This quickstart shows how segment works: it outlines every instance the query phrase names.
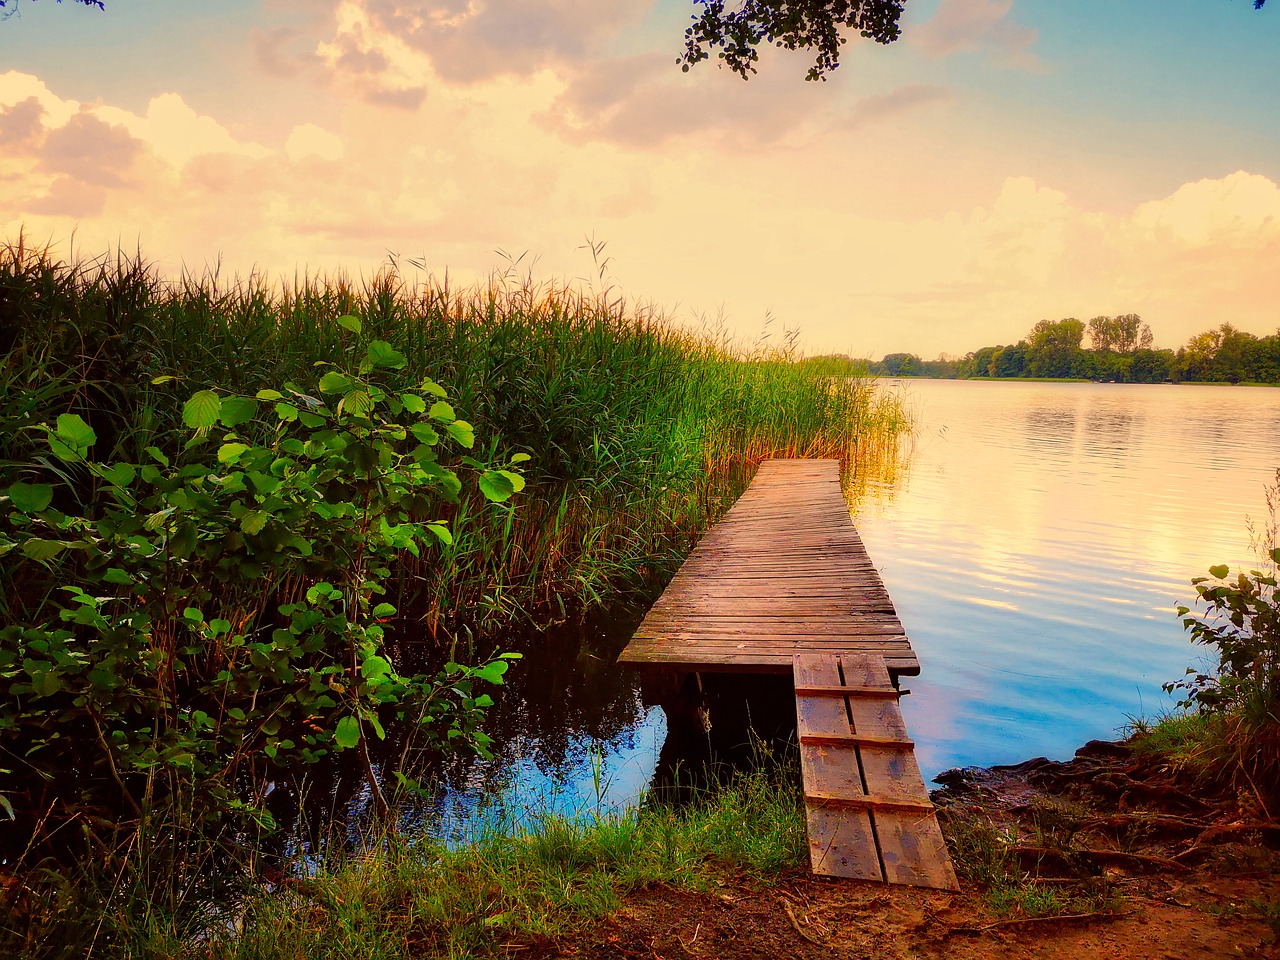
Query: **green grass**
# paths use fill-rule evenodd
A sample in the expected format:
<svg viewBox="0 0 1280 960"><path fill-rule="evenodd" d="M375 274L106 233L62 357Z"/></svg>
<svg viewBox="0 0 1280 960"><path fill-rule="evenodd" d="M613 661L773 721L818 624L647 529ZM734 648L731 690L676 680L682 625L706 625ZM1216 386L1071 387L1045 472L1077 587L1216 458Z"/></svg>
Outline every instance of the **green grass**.
<svg viewBox="0 0 1280 960"><path fill-rule="evenodd" d="M476 495L438 511L453 524L454 545L402 570L400 601L433 631L470 636L514 621L560 617L572 609L606 602L620 591L655 594L703 530L741 493L756 463L767 457L835 457L859 480L896 462L898 440L912 429L900 401L868 380L825 377L784 350L735 344L705 331L689 331L651 308L632 305L613 290L592 292L505 274L465 290L433 277L415 286L391 268L358 283L345 276L305 277L274 287L258 276L230 282L213 274L165 281L138 256L66 264L21 244L0 248L0 308L13 320L0 337L0 484L49 479L34 424L67 412L81 414L97 433L96 460L141 462L147 445L176 450L181 402L210 384L243 392L316 378L317 365L340 361L353 338L334 321L343 314L357 314L369 336L387 340L407 356L406 383L430 376L446 387L459 414L476 424L480 459L530 454L529 486L510 509L486 504ZM19 590L0 581L0 612L17 617L43 598L40 583Z"/></svg>
<svg viewBox="0 0 1280 960"><path fill-rule="evenodd" d="M397 835L382 836L359 852L329 855L303 879L270 890L246 874L232 891L207 885L203 871L191 870L181 895L160 899L145 882L145 864L129 854L115 867L90 866L73 881L55 873L25 892L26 915L19 928L0 935L0 953L19 958L82 956L91 943L94 956L120 958L332 958L486 957L549 939L570 938L618 908L628 892L657 884L706 891L729 876L747 876L762 882L777 871L800 866L808 854L801 800L792 780L776 767L760 767L678 809L661 806L592 821L544 820L536 829L518 836L492 836L455 850Z"/></svg>

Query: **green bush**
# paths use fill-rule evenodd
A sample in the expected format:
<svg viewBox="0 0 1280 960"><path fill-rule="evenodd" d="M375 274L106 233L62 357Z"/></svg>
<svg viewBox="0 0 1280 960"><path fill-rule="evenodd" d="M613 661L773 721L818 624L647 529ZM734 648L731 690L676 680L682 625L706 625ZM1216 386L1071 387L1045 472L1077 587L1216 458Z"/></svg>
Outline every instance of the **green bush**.
<svg viewBox="0 0 1280 960"><path fill-rule="evenodd" d="M1274 486L1266 488L1270 519L1260 534L1254 531L1254 543L1264 561L1262 569L1231 571L1227 564L1210 567L1210 576L1194 578L1198 610L1182 605L1177 611L1194 642L1216 649L1218 663L1210 673L1189 667L1183 680L1163 685L1166 692L1183 691L1179 708L1193 710L1207 718L1196 729L1192 744L1179 749L1181 762L1207 778L1230 782L1243 791L1280 798L1280 589L1276 573L1280 563L1280 547L1276 546L1277 509L1280 505L1280 469Z"/></svg>
<svg viewBox="0 0 1280 960"><path fill-rule="evenodd" d="M71 841L76 823L100 842L147 824L194 837L232 823L271 828L264 802L270 782L338 751L358 755L376 805L386 809L368 744L390 720L408 722L436 746L487 745L478 723L491 700L480 688L502 681L507 655L475 667L451 662L435 675L400 675L384 647L383 622L397 611L381 598L395 558L451 542L450 530L432 512L463 489L448 448L472 448L475 435L432 380L397 384L405 358L383 340L360 341L361 322L348 315L337 322L353 334L351 369L325 363L313 385L258 390L253 396L201 388L181 408L188 439L176 460L149 446L146 461L108 463L90 459L97 435L76 413L27 427L43 436L47 448L0 497L0 548L12 589L26 593L26 620L0 627L0 805L19 828L6 830L12 856ZM480 491L491 501L505 500L525 485L510 465L490 468L464 455L455 466L476 472ZM32 597L32 586L52 583L62 588Z"/></svg>

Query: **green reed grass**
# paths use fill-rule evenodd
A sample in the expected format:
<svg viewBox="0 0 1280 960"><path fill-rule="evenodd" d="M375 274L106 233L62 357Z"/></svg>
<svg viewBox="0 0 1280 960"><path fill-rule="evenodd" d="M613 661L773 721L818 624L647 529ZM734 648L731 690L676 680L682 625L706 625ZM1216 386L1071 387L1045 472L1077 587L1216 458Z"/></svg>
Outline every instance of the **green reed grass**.
<svg viewBox="0 0 1280 960"><path fill-rule="evenodd" d="M98 459L139 461L146 445L174 448L182 400L208 384L248 392L289 379L306 382L317 363L339 361L352 336L333 321L347 313L360 317L368 334L389 341L409 358L408 379L430 376L446 387L457 409L476 425L482 456L532 455L528 489L509 507L486 505L477 497L440 511L453 524L454 545L401 571L402 601L434 633L473 633L513 620L554 617L625 591L652 591L661 586L699 535L742 491L756 463L768 457L836 457L844 463L846 477L864 477L896 461L896 443L912 426L900 403L867 380L828 377L781 351L736 346L702 332L688 331L653 309L631 305L611 291L596 292L507 273L462 290L439 278L410 283L393 265L369 278L302 276L274 285L258 274L228 282L216 272L165 280L137 254L68 263L20 242L0 249L0 309L14 321L0 335L0 481L18 480L40 457L36 434L22 428L65 412L80 413L98 432ZM156 386L159 375L179 378Z"/></svg>

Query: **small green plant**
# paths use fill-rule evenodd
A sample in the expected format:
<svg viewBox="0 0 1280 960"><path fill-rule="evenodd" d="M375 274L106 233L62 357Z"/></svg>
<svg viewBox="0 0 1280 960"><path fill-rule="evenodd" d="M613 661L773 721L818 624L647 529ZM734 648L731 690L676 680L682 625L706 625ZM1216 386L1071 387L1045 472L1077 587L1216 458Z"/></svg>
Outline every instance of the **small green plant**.
<svg viewBox="0 0 1280 960"><path fill-rule="evenodd" d="M354 336L352 370L328 364L310 389L291 382L250 395L200 389L182 407L188 438L176 460L151 446L144 462L99 462L89 456L98 437L80 416L70 413L31 428L43 432L49 452L0 495L0 553L11 566L12 582L63 582L32 607L32 620L0 627L0 748L7 771L0 792L6 813L19 821L16 853L42 844L76 822L93 835L160 824L173 836L221 828L228 818L271 829L264 800L270 783L333 753L356 753L377 807L387 809L368 744L393 720L408 723L439 747L468 745L487 751L480 720L491 699L481 688L501 682L511 654L473 667L450 661L437 675L401 675L385 649L383 624L397 609L382 599L396 557L452 540L448 526L433 517L441 502L455 501L463 483L442 455L446 443L471 449L475 435L432 380L393 385L405 358L383 340L360 341L361 321L346 315L337 322ZM519 472L463 457L489 501L504 501L524 485Z"/></svg>
<svg viewBox="0 0 1280 960"><path fill-rule="evenodd" d="M1232 573L1228 565L1210 566L1209 576L1193 579L1199 610L1181 604L1177 612L1194 643L1216 648L1218 663L1211 672L1188 668L1184 679L1163 685L1166 692L1183 691L1179 707L1213 717L1198 748L1200 769L1212 771L1253 794L1280 798L1280 588L1276 570L1280 565L1280 546L1277 542L1277 511L1280 506L1280 468L1274 484L1266 489L1270 517L1260 534L1251 528L1255 545L1263 561L1262 568Z"/></svg>
<svg viewBox="0 0 1280 960"><path fill-rule="evenodd" d="M1177 610L1194 642L1217 648L1219 661L1213 674L1187 668L1187 679L1164 685L1167 691L1184 690L1187 696L1178 705L1213 711L1246 704L1270 712L1280 705L1280 597L1275 570L1238 571L1233 578L1227 564L1209 567L1210 577L1196 577L1192 582L1205 612L1195 612L1183 604ZM1280 547L1267 552L1271 564L1280 564Z"/></svg>

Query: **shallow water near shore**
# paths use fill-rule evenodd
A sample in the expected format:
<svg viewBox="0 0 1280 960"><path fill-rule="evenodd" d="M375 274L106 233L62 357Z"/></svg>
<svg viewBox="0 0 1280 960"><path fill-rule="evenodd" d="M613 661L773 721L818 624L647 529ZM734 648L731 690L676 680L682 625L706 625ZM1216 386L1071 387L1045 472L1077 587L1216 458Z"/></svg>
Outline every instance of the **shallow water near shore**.
<svg viewBox="0 0 1280 960"><path fill-rule="evenodd" d="M1280 461L1280 389L899 380L888 386L902 393L920 421L916 437L896 471L856 483L855 521L922 662L921 677L904 679L903 709L926 781L949 767L1017 762L1040 754L1063 760L1088 739L1114 737L1130 717L1155 715L1173 704L1160 687L1205 654L1187 641L1173 608L1194 596L1189 581L1215 563L1251 563L1247 517L1263 520L1263 489ZM569 816L614 813L638 803L651 781L668 728L662 710L642 703L637 676L612 663L644 612L633 608L602 613L584 625L554 628L518 641L525 659L513 668L491 717L495 761L457 763L440 771L442 787L431 802L411 804L404 814L415 830L456 843L493 829L520 830L550 813Z"/></svg>

